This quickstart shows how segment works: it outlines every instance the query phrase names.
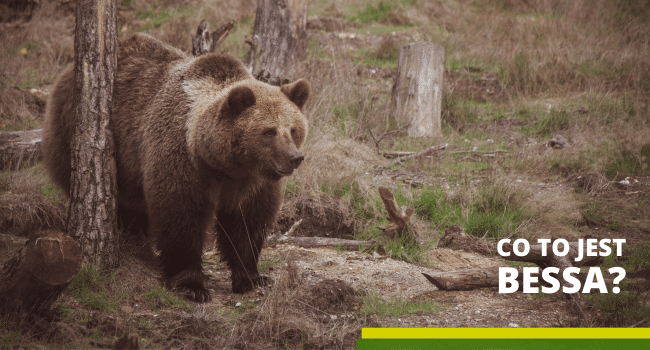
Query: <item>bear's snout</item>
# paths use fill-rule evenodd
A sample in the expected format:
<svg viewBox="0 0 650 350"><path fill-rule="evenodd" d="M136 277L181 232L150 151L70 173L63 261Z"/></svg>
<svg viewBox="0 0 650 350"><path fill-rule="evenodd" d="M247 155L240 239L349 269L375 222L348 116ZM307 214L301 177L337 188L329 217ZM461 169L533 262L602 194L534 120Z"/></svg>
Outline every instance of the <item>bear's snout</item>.
<svg viewBox="0 0 650 350"><path fill-rule="evenodd" d="M290 154L289 159L291 165L293 169L295 169L299 167L304 159L304 155L302 153L298 152L292 152L294 153Z"/></svg>

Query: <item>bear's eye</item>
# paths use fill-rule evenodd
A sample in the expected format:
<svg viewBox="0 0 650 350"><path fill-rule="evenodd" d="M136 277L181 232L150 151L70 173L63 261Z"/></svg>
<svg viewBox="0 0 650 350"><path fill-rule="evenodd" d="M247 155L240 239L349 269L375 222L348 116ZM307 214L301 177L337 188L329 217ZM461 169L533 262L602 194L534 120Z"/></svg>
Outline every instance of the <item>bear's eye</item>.
<svg viewBox="0 0 650 350"><path fill-rule="evenodd" d="M264 131L263 134L266 137L273 137L277 135L277 131L274 129L268 129Z"/></svg>

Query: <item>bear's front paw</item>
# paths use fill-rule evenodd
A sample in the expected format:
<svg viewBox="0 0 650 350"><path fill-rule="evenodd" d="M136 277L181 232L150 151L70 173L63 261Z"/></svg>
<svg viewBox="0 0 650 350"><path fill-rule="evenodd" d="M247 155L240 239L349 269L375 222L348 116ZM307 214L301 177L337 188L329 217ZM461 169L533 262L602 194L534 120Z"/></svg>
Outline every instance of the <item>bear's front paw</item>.
<svg viewBox="0 0 650 350"><path fill-rule="evenodd" d="M239 294L247 292L258 286L265 286L270 284L271 280L269 277L257 275L258 276L249 276L245 275L245 276L237 278L233 278L232 287L232 291Z"/></svg>
<svg viewBox="0 0 650 350"><path fill-rule="evenodd" d="M192 295L194 300L202 303L211 301L210 291L204 287L203 276L202 272L186 270L167 280L168 287L180 291L188 291Z"/></svg>
<svg viewBox="0 0 650 350"><path fill-rule="evenodd" d="M196 289L192 289L194 296L195 301L202 303L204 302L208 302L212 300L211 297L209 290L208 290L204 288L194 288Z"/></svg>

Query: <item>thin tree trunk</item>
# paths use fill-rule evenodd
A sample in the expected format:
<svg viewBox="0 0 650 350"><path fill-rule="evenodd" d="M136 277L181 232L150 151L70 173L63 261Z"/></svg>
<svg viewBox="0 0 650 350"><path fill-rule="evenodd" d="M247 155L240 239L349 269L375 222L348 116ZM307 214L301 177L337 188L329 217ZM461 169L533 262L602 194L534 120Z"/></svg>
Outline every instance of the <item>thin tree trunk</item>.
<svg viewBox="0 0 650 350"><path fill-rule="evenodd" d="M272 84L278 85L287 78L294 64L305 58L306 54L307 34L307 16L308 0L258 0L253 37L247 41L251 46L249 54L249 69L253 75Z"/></svg>
<svg viewBox="0 0 650 350"><path fill-rule="evenodd" d="M81 248L86 259L96 267L100 268L118 265L118 242L116 232L116 167L114 157L114 144L110 118L114 80L117 64L117 15L116 0L78 0L76 8L75 50L75 103L76 127L71 148L72 171L71 176L71 200L69 205L67 230L75 239Z"/></svg>
<svg viewBox="0 0 650 350"><path fill-rule="evenodd" d="M426 42L416 42L400 48L397 73L392 93L391 114L398 124L408 124L408 135L412 137L426 137L441 136L441 108L445 52L443 47Z"/></svg>

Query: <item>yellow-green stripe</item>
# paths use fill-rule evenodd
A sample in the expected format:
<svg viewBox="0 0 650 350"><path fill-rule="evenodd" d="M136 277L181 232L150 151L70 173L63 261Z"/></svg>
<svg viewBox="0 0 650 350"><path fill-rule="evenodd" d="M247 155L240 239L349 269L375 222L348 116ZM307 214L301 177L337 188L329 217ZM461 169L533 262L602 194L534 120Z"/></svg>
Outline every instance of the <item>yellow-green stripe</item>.
<svg viewBox="0 0 650 350"><path fill-rule="evenodd" d="M646 339L435 339L358 339L356 345L358 350L399 349L445 349L449 350L486 349L513 349L530 350L534 349L573 350L577 349L588 350L609 350L613 349L622 350L645 350L650 349L650 340Z"/></svg>
<svg viewBox="0 0 650 350"><path fill-rule="evenodd" d="M362 339L650 339L650 332L649 328L362 328Z"/></svg>

